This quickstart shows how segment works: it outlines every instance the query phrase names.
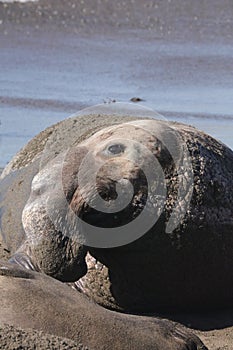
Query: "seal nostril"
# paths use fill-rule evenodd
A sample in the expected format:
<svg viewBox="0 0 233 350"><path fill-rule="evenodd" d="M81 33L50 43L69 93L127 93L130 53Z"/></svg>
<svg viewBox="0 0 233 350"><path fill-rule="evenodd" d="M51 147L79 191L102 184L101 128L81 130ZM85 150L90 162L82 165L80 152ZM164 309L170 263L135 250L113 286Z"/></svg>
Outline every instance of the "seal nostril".
<svg viewBox="0 0 233 350"><path fill-rule="evenodd" d="M108 183L102 182L100 183L98 187L98 192L102 199L108 202L109 201L118 199L117 198L118 194L116 190L116 183L113 181Z"/></svg>
<svg viewBox="0 0 233 350"><path fill-rule="evenodd" d="M122 144L114 144L108 147L108 152L115 155L119 154L124 152L125 148L126 147Z"/></svg>

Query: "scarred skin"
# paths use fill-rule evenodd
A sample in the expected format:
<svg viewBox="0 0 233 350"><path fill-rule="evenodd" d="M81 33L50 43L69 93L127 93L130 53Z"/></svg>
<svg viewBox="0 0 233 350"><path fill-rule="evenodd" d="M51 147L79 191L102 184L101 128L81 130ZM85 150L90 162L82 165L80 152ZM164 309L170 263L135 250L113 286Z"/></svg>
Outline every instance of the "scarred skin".
<svg viewBox="0 0 233 350"><path fill-rule="evenodd" d="M97 122L94 129L90 122L97 117L89 116L85 129L79 128L78 134L76 122L67 122L53 129L52 140L50 131L41 136L44 146L47 140L53 147L47 152L43 152L43 147L36 153L36 139L32 147L22 151L3 173L0 185L2 189L1 208L1 231L3 244L10 252L12 270L15 264L29 269L43 272L62 281L75 282L77 288L105 307L130 312L138 312L142 313L159 311L189 309L204 306L210 307L232 303L233 299L232 213L233 157L232 151L209 136L191 127L177 123L142 121L102 129L109 125L137 119L135 117L126 119L122 117L111 120ZM75 224L72 226L74 215L95 226L103 225L110 229L116 225L123 225L140 214L148 198L152 205L159 198L147 195L146 181L141 169L149 167L154 158L158 161L164 173L166 189L166 199L159 218L147 232L131 243L118 247L92 247L83 237L82 229ZM77 179L80 167L87 154L91 154L92 164L91 172L99 168L97 180L97 189L102 198L109 203L117 198L115 184L119 179L123 179L134 185L135 192L129 206L116 218L111 214L106 215L90 208L86 200L92 203L95 199L92 184L85 186L86 201L84 200ZM179 221L174 230L167 233L166 228L174 210L178 213ZM118 145L119 137L124 148L117 156L106 153L110 146ZM141 149L135 146L135 141L150 151L149 155L141 154ZM180 197L178 189L182 182L186 194ZM185 156L191 163L190 168L182 166ZM174 147L177 159L172 159L171 154ZM60 218L69 223L65 226L61 226ZM24 154L31 154L25 165ZM166 148L166 142L171 142L171 149ZM183 153L183 144L189 152ZM190 188L190 177L194 181ZM104 159L104 166L99 167ZM181 214L184 207L185 215ZM163 334L159 340L163 341ZM12 204L14 198L18 199Z"/></svg>
<svg viewBox="0 0 233 350"><path fill-rule="evenodd" d="M88 273L76 283L77 288L91 297L96 301L106 307L134 312L152 312L168 310L184 310L222 307L233 304L233 237L232 233L233 223L233 152L226 146L194 128L179 124L169 124L177 131L182 142L186 144L190 158L193 171L193 186L187 192L192 190L191 199L185 214L181 219L179 225L170 233L166 233L166 226L170 216L174 209L174 203L177 198L176 190L178 181L176 173L169 163L163 165L168 191L164 212L152 228L142 237L128 245L111 249L89 248L89 253L86 260L88 265ZM86 142L86 147L90 148L97 144L101 149L101 135L96 135ZM187 172L181 171L183 183L192 176ZM186 196L179 201L178 209L185 206ZM130 135L140 141L136 131L130 131ZM117 136L117 129L121 127L114 127L114 134L109 138ZM161 154L156 153L156 157L161 161ZM146 134L142 140L146 144ZM127 172L132 175L132 168ZM124 133L123 128L118 134Z"/></svg>

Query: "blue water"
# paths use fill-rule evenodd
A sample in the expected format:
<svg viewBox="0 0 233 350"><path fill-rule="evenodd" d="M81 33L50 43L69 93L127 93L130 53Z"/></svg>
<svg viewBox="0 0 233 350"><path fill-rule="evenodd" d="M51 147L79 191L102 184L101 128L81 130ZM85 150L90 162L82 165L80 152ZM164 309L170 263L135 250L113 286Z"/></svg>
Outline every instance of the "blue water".
<svg viewBox="0 0 233 350"><path fill-rule="evenodd" d="M39 110L33 110L20 108L16 107L6 106L1 108L1 122L0 129L1 127L0 138L0 167L4 167L14 154L34 136L48 126L62 119L67 116L63 112L59 112Z"/></svg>
<svg viewBox="0 0 233 350"><path fill-rule="evenodd" d="M125 102L136 96L143 98L143 105L165 114L167 119L180 121L193 125L219 139L233 149L233 46L226 43L173 42L158 40L144 31L100 35L84 36L67 33L42 31L18 36L15 32L1 37L0 50L1 73L0 78L0 167L5 166L14 154L31 138L46 127L73 114L85 106L91 106L112 99Z"/></svg>

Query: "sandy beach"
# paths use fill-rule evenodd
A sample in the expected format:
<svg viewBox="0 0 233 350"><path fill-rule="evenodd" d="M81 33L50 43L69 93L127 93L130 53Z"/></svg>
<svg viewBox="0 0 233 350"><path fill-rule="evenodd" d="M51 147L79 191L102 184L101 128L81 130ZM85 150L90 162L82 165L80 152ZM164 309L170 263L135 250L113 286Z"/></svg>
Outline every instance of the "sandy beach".
<svg viewBox="0 0 233 350"><path fill-rule="evenodd" d="M232 0L215 1L156 0L144 2L137 0L122 1L100 0L94 2L90 0L77 1L73 0L40 0L36 2L16 3L8 3L0 2L0 60L1 64L0 85L0 168L4 167L15 153L31 138L46 127L75 113L83 108L112 101L129 102L134 97L141 97L143 106L156 110L169 120L176 120L193 125L209 133L233 149L233 5ZM194 330L210 350L233 350L233 310L215 310L207 315L181 315L180 321ZM71 341L33 331L20 330L0 325L0 349L32 349L35 343L37 349L87 349ZM7 259L7 252L0 247L0 258Z"/></svg>
<svg viewBox="0 0 233 350"><path fill-rule="evenodd" d="M48 350L52 349L73 350L88 350L88 348L69 339L61 338L38 331L32 330L24 330L11 326L6 325L5 327L0 327L0 340L1 338L0 345L1 349L6 349L10 350L19 349L28 350L35 349Z"/></svg>

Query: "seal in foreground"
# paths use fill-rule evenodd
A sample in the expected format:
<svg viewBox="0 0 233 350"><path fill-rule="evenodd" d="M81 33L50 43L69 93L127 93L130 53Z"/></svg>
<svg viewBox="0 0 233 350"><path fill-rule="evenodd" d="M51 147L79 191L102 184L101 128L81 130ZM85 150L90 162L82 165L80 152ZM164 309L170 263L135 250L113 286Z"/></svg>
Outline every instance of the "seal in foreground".
<svg viewBox="0 0 233 350"><path fill-rule="evenodd" d="M137 350L146 349L163 349L172 350L197 349L202 350L206 349L200 340L187 329L182 326L170 321L149 317L126 315L107 310L95 304L79 293L73 290L68 286L48 276L34 272L29 272L15 268L15 277L10 276L12 267L5 264L5 272L0 267L0 274L5 274L0 277L0 292L1 302L0 325L9 324L26 329L31 328L53 334L62 337L68 338L84 345L89 349L117 350L126 349L133 349Z"/></svg>

